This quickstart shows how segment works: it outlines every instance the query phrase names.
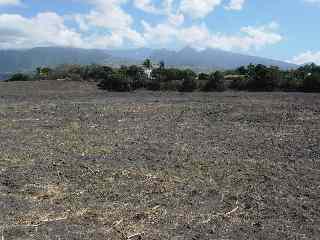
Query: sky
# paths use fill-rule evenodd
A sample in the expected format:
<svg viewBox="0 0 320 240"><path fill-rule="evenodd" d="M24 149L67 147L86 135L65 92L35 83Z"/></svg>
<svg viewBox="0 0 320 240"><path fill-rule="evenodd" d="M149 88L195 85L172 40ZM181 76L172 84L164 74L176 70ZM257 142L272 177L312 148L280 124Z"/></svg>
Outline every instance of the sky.
<svg viewBox="0 0 320 240"><path fill-rule="evenodd" d="M314 62L320 65L320 33L319 29L320 15L320 0L0 0L0 49L20 49L44 46L60 46L92 49L124 49L145 47L152 48L164 48L178 50L184 47L188 46L201 50L208 48L214 48L282 60L299 64Z"/></svg>

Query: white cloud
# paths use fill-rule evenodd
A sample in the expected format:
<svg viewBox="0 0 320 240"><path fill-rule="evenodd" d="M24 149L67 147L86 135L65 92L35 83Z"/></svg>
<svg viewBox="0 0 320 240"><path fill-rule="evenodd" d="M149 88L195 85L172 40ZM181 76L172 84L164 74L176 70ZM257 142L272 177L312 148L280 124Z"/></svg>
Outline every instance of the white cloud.
<svg viewBox="0 0 320 240"><path fill-rule="evenodd" d="M133 22L132 17L124 11L121 7L122 3L123 4L127 2L123 0L88 0L89 3L93 4L94 8L90 10L89 14L82 14L83 21L87 22L88 25L105 28L116 29L124 29L129 27ZM79 19L81 15L78 15Z"/></svg>
<svg viewBox="0 0 320 240"><path fill-rule="evenodd" d="M133 18L122 9L122 4L126 4L126 0L85 0L94 7L92 7L87 14L75 14L71 16L64 17L52 12L42 13L30 18L15 14L4 14L0 15L0 48L29 48L39 46L66 46L88 48L109 48L120 47L124 45L141 46L145 45L144 39L139 32L132 28ZM79 28L78 30L68 27L65 22L66 19L74 21L78 23Z"/></svg>
<svg viewBox="0 0 320 240"><path fill-rule="evenodd" d="M47 46L51 45L72 46L80 47L84 45L80 35L75 31L66 27L64 24L64 19L55 13L49 12L41 13L32 18L26 18L19 15L11 14L4 14L0 15L0 48L28 48L36 46Z"/></svg>
<svg viewBox="0 0 320 240"><path fill-rule="evenodd" d="M173 40L177 33L177 30L175 25L168 23L159 24L155 26L151 26L148 22L142 21L142 24L144 28L143 36L146 41L156 46L165 46Z"/></svg>
<svg viewBox="0 0 320 240"><path fill-rule="evenodd" d="M304 2L309 3L320 4L320 0L304 0Z"/></svg>
<svg viewBox="0 0 320 240"><path fill-rule="evenodd" d="M305 52L300 54L294 57L290 62L297 64L315 63L316 64L320 65L320 51L316 52L308 51Z"/></svg>
<svg viewBox="0 0 320 240"><path fill-rule="evenodd" d="M275 32L277 24L273 22L267 25L256 27L250 26L241 28L239 33L232 35L211 32L205 24L195 25L188 27L177 27L169 22L152 26L145 22L143 22L144 28L144 36L147 42L151 42L157 46L165 46L169 44L178 42L180 46L187 45L198 49L211 48L217 48L226 50L247 51L253 49L259 49L266 46L278 43L282 40L282 36Z"/></svg>
<svg viewBox="0 0 320 240"><path fill-rule="evenodd" d="M171 14L168 16L168 20L169 24L176 26L181 26L183 24L185 19L183 14Z"/></svg>
<svg viewBox="0 0 320 240"><path fill-rule="evenodd" d="M157 4L152 3L152 0L133 0L133 3L135 7L145 12L153 14L162 15L168 15L173 14L172 3L173 5L174 0L161 0L161 4Z"/></svg>
<svg viewBox="0 0 320 240"><path fill-rule="evenodd" d="M230 0L229 4L226 7L227 10L234 10L239 11L243 9L243 5L245 4L245 0Z"/></svg>
<svg viewBox="0 0 320 240"><path fill-rule="evenodd" d="M246 41L249 49L251 45L251 47L260 48L266 45L269 45L274 44L279 42L284 38L279 34L274 31L278 29L278 24L274 22L271 22L270 24L263 26L258 27L254 27L250 26L241 28L241 32L242 32L247 34Z"/></svg>
<svg viewBox="0 0 320 240"><path fill-rule="evenodd" d="M209 14L218 6L222 3L222 0L200 0L202 1L196 0L182 0L180 6L180 10L187 15L190 16L195 19L199 18L203 18L207 16Z"/></svg>
<svg viewBox="0 0 320 240"><path fill-rule="evenodd" d="M125 0L87 0L87 2L93 5L93 9L90 10L88 14L75 14L73 17L75 21L79 24L80 29L84 32L88 32L93 29L98 28L111 33L108 35L96 35L97 42L100 43L97 45L102 47L103 40L109 39L112 41L105 41L106 43L103 47L120 47L127 39L133 46L141 46L145 45L144 39L142 38L141 34L134 30L132 26L133 22L133 18L127 13L123 10L122 5L128 2ZM114 39L118 39L118 45L117 43ZM94 38L91 35L90 38Z"/></svg>
<svg viewBox="0 0 320 240"><path fill-rule="evenodd" d="M0 0L0 6L3 5L20 5L21 3L21 1L19 0Z"/></svg>
<svg viewBox="0 0 320 240"><path fill-rule="evenodd" d="M65 25L65 19L53 12L47 12L45 13L41 13L32 18L26 18L20 15L12 14L4 14L0 15L0 48L4 49L13 48L30 48L40 46L64 46L84 48L107 48L120 47L124 44L124 39L129 39L130 41L144 45L144 41L140 34L128 28L121 29L117 29L108 34L92 34L88 33L82 34L75 30Z"/></svg>
<svg viewBox="0 0 320 240"><path fill-rule="evenodd" d="M255 27L251 26L243 27L237 33L229 35L211 31L205 23L195 23L186 26L184 13L191 14L196 18L202 18L212 11L215 7L222 3L222 0L205 0L201 1L189 0L182 0L181 5L177 6L173 9L174 0L163 0L157 6L153 5L151 0L134 0L136 5L140 1L140 6L146 11L152 12L166 16L166 20L162 23L152 24L142 20L141 22L143 29L139 32L134 29L134 18L124 10L124 6L130 0L83 0L90 4L91 6L87 13L78 14L76 13L70 16L61 16L53 12L40 13L37 15L29 18L14 14L0 14L0 48L28 48L38 46L67 46L87 48L109 48L134 46L165 47L171 46L180 47L188 45L198 49L209 48L218 48L226 50L246 50L257 49L280 42L283 38L277 31L278 25L273 22L267 25ZM77 23L77 28L73 28L68 25L66 21L71 21Z"/></svg>
<svg viewBox="0 0 320 240"><path fill-rule="evenodd" d="M161 11L155 7L151 1L152 0L134 0L134 3L135 7L146 12L153 13L157 14L158 13Z"/></svg>

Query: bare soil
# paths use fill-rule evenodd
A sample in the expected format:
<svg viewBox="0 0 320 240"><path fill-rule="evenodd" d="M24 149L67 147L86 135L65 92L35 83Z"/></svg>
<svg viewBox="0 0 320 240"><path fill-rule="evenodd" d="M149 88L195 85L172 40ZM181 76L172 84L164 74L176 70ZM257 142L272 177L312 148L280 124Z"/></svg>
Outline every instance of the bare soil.
<svg viewBox="0 0 320 240"><path fill-rule="evenodd" d="M185 93L140 91L131 93L111 93L98 90L94 84L86 83L46 81L48 82L0 83L0 240L63 239L149 239L158 240L211 239L320 239L320 95L299 93L258 93L236 92L214 93Z"/></svg>

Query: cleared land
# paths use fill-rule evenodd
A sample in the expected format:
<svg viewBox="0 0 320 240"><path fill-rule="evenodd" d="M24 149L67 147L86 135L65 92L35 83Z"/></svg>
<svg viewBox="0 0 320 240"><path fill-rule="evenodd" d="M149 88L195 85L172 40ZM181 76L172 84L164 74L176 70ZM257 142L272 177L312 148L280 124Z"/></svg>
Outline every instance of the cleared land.
<svg viewBox="0 0 320 240"><path fill-rule="evenodd" d="M141 91L134 93L111 93L100 91L92 84L52 81L54 82L0 83L0 227L0 239L113 239L315 239L319 239L320 232L320 95L295 93L166 93Z"/></svg>

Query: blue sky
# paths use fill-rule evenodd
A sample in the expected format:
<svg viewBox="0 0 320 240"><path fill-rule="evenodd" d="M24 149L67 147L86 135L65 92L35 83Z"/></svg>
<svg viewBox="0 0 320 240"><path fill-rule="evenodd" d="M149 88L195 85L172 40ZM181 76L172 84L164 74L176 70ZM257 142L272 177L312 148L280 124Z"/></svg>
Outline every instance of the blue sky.
<svg viewBox="0 0 320 240"><path fill-rule="evenodd" d="M320 0L176 0L0 0L0 49L23 48L30 48L40 46L62 46L86 48L113 49L118 49L142 47L178 49L189 46L199 49L216 48L299 63L312 62L320 63L320 33L319 29L320 15Z"/></svg>

